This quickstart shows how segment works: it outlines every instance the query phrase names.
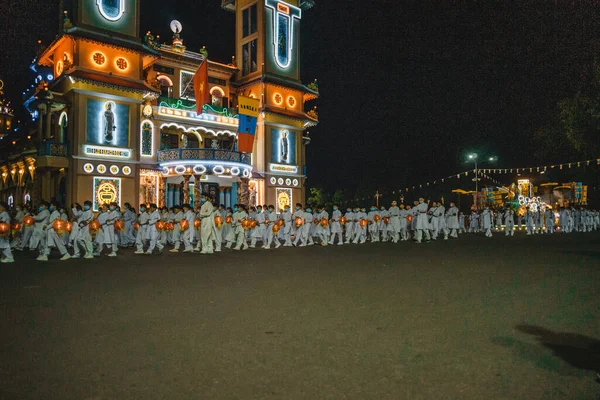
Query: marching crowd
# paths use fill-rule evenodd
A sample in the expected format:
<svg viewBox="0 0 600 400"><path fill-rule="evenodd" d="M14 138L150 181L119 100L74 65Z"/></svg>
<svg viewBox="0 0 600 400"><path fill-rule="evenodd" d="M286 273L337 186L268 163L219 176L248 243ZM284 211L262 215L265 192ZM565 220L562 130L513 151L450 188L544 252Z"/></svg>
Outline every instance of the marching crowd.
<svg viewBox="0 0 600 400"><path fill-rule="evenodd" d="M511 208L494 210L487 206L481 211L473 210L470 215L465 215L452 203L446 208L441 202L415 201L413 207L393 201L390 207L349 207L344 211L334 204L331 215L322 205L312 208L297 204L293 210L288 204L278 215L273 205L249 207L239 204L229 209L222 205L215 207L208 197L200 198L200 208L195 210L188 204L166 208L155 204L141 205L138 212L127 202L122 208L116 203L100 205L97 213L92 211L92 201L72 205L71 216L55 202L42 202L36 213L28 206L16 206L12 211L6 203L0 203L0 247L3 263L14 262L12 250L22 251L26 248L39 251L38 261L47 261L53 248L59 252L62 260L99 257L104 253L109 257L116 257L119 248L135 247L135 254L153 255L156 249L161 254L166 246L172 246L168 252L212 254L223 249L244 250L260 245L264 249L294 246L360 244L367 242L393 242L413 240L417 243L439 239L457 238L459 234L483 232L490 238L493 231L504 231L505 236L513 236L515 229L524 225L528 235L550 233L590 232L600 228L600 213L595 210L571 207L555 210L530 207L517 215Z"/></svg>

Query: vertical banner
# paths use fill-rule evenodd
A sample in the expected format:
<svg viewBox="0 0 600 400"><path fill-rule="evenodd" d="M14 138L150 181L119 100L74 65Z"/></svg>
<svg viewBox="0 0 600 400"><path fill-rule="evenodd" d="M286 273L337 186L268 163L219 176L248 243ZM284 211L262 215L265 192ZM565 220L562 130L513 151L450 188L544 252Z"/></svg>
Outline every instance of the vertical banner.
<svg viewBox="0 0 600 400"><path fill-rule="evenodd" d="M196 101L196 111L199 116L202 112L204 104L211 104L208 80L208 62L206 57L205 57L193 78L193 84L194 94Z"/></svg>
<svg viewBox="0 0 600 400"><path fill-rule="evenodd" d="M252 154L258 116L259 99L256 99L242 96L238 96L238 101L239 107L238 112L239 116L238 139L238 151Z"/></svg>

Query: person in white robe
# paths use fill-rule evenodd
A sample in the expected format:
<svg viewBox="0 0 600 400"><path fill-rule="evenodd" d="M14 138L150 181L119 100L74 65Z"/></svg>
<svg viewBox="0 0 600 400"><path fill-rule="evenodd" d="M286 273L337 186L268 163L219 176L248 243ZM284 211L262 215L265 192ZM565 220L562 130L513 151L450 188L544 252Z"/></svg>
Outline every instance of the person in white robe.
<svg viewBox="0 0 600 400"><path fill-rule="evenodd" d="M483 229L485 232L485 236L488 237L492 237L492 225L493 217L492 212L489 207L490 206L485 206L485 207L481 215L481 217L483 224Z"/></svg>
<svg viewBox="0 0 600 400"><path fill-rule="evenodd" d="M416 243L422 243L423 235L425 236L425 239L428 243L431 239L429 231L430 227L428 219L428 204L424 202L424 198L419 198L417 206L413 207L413 209L417 213L415 226L416 230Z"/></svg>
<svg viewBox="0 0 600 400"><path fill-rule="evenodd" d="M406 226L406 219L402 222L401 220L400 209L398 206L397 201L393 200L391 206L388 210L390 220L388 226L388 234L391 238L392 243L397 243L400 237L402 226Z"/></svg>
<svg viewBox="0 0 600 400"><path fill-rule="evenodd" d="M155 248L157 248L160 254L162 253L164 246L160 243L158 235L159 233L156 225L161 219L161 215L158 209L156 204L151 204L150 207L148 221L148 227L146 232L148 241L149 241L149 246L145 253L147 255L152 255Z"/></svg>
<svg viewBox="0 0 600 400"><path fill-rule="evenodd" d="M46 254L48 241L47 240L47 235L48 223L50 215L49 209L49 203L43 201L41 205L40 205L38 214L34 216L35 225L35 229L32 238L32 242L33 246L38 247L39 255L37 259L39 261L48 261Z"/></svg>
<svg viewBox="0 0 600 400"><path fill-rule="evenodd" d="M505 234L505 236L514 236L515 226L514 216L514 212L513 210L509 208L504 214Z"/></svg>
<svg viewBox="0 0 600 400"><path fill-rule="evenodd" d="M54 228L54 221L59 220L65 221L64 224L68 221L61 219L61 214L56 203L57 202L51 202L49 207L50 215L48 220L47 237L47 245L46 249L45 258L43 261L47 261L49 256L51 252L51 248L57 248L57 249L61 255L61 259L62 261L70 259L71 257L66 248L62 237L61 235L65 232L57 232ZM66 229L66 226L63 228Z"/></svg>
<svg viewBox="0 0 600 400"><path fill-rule="evenodd" d="M91 234L89 228L89 224L94 220L94 214L92 208L92 202L88 200L84 202L83 211L80 215L77 220L78 229L77 233L77 237L74 244L74 255L70 258L78 259L81 253L81 249L85 250L84 259L93 259L93 244Z"/></svg>
<svg viewBox="0 0 600 400"><path fill-rule="evenodd" d="M459 217L459 210L452 201L449 208L446 213L447 219L447 228L450 232L450 237L454 238L458 238L458 231L460 230ZM464 223L464 217L463 220Z"/></svg>
<svg viewBox="0 0 600 400"><path fill-rule="evenodd" d="M136 239L136 250L133 254L144 254L144 246L148 236L148 228L149 214L147 211L146 204L141 204L139 210L140 212L137 218L138 228Z"/></svg>
<svg viewBox="0 0 600 400"><path fill-rule="evenodd" d="M2 258L0 261L2 263L14 263L14 258L11 249L9 238L9 233L6 234L0 237L0 250L2 253ZM9 207L7 203L3 202L0 202L0 222L8 224L10 227L11 221L10 216L8 212Z"/></svg>
<svg viewBox="0 0 600 400"><path fill-rule="evenodd" d="M345 244L350 244L353 239L354 231L354 220L355 216L353 210L349 207L348 207L344 216L345 216L346 220L344 228L345 228Z"/></svg>
<svg viewBox="0 0 600 400"><path fill-rule="evenodd" d="M343 245L342 228L340 221L342 214L337 204L334 204L330 222L331 232L329 244L334 246L336 237L338 238L337 245Z"/></svg>

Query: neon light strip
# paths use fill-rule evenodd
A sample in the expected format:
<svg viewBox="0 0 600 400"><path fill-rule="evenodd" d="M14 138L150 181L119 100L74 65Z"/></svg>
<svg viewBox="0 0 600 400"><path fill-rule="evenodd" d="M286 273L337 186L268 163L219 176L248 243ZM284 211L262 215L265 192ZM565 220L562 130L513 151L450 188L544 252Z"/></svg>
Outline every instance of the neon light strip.
<svg viewBox="0 0 600 400"><path fill-rule="evenodd" d="M158 110L159 115L184 119L195 121L201 120L217 124L221 124L229 126L239 126L239 121L235 118L223 117L215 116L203 113L199 115L196 112L171 109L172 108L159 107Z"/></svg>
<svg viewBox="0 0 600 400"><path fill-rule="evenodd" d="M99 11L103 17L110 21L115 21L119 20L122 16L125 10L125 6L124 1L126 0L120 0L120 5L119 14L115 17L111 17L106 14L103 7L102 2L104 0L96 0L96 3L99 9Z"/></svg>
<svg viewBox="0 0 600 400"><path fill-rule="evenodd" d="M140 155L146 157L152 157L154 154L154 123L147 119L143 120L140 126L141 127L140 148ZM149 123L151 126L151 154L149 155L144 155L143 152L143 133L144 129L143 128L146 123Z"/></svg>
<svg viewBox="0 0 600 400"><path fill-rule="evenodd" d="M220 160L208 161L178 160L180 161L171 161L158 164L162 167L167 167L177 165L190 165L194 166L197 165L201 165L206 167L206 165L215 165L215 164L219 165L239 167L239 168L248 170L252 171L253 167L251 165L234 162L229 162Z"/></svg>

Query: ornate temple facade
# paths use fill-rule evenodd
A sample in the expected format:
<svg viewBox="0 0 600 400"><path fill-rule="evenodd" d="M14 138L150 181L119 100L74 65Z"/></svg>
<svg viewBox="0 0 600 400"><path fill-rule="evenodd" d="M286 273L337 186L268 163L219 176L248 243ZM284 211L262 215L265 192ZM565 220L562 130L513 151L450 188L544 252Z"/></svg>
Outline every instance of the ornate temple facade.
<svg viewBox="0 0 600 400"><path fill-rule="evenodd" d="M150 33L140 34L140 0L64 1L64 19L57 39L42 50L35 61L36 85L27 93L25 104L36 121L35 148L18 156L20 173L27 176L2 187L2 197L12 196L14 203L54 199L66 204L92 199L95 207L104 202L156 203L169 206L197 202L201 194L207 194L223 205L276 203L281 209L284 204L305 200L305 146L310 142L306 130L318 123L317 111L304 104L319 97L316 82L306 85L300 83L299 34L302 12L313 5L313 1L241 0L222 1L222 9L236 13L236 54L227 64L209 60L206 48L196 52L186 50L178 21L172 21L173 40L168 44L159 43ZM240 153L237 148L238 113L236 100L239 95L257 98L261 101L253 153ZM194 95L194 76L205 59L208 65L208 84L210 100L198 108ZM8 159L0 168L9 174L15 168Z"/></svg>

